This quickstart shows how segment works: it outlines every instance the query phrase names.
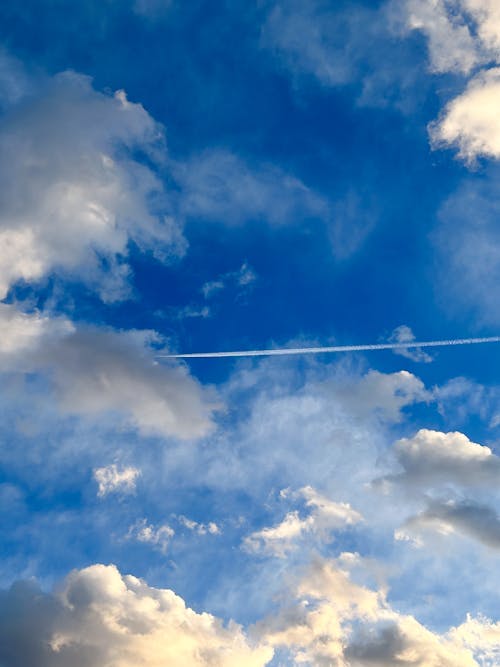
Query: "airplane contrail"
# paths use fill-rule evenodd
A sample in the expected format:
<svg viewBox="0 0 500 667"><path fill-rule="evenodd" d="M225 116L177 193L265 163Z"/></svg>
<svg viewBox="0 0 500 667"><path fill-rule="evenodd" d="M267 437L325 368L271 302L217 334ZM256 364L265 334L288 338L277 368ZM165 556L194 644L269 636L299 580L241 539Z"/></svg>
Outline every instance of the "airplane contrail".
<svg viewBox="0 0 500 667"><path fill-rule="evenodd" d="M165 358L209 358L274 356L308 354L354 352L382 350L389 350L432 347L438 347L492 343L500 343L500 336L493 337L471 338L439 340L419 342L415 341L374 344L325 346L321 347L283 348L274 349L254 350L186 353L178 354L160 354L155 356Z"/></svg>

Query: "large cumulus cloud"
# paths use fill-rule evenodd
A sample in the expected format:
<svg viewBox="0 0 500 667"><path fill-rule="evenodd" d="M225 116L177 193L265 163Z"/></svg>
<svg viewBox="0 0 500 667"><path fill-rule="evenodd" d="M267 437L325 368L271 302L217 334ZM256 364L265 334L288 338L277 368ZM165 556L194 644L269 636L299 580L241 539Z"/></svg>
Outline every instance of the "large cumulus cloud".
<svg viewBox="0 0 500 667"><path fill-rule="evenodd" d="M153 344L160 342L153 331L121 331L87 325L76 326L66 318L51 318L39 313L21 313L12 305L0 304L0 323L4 332L0 345L0 372L14 372L18 374L41 373L47 377L61 410L66 413L87 416L118 412L124 420L144 434L171 435L183 438L197 437L207 432L211 425L211 411L215 406L206 392L196 380L189 375L186 367L176 364L159 364L155 361Z"/></svg>
<svg viewBox="0 0 500 667"><path fill-rule="evenodd" d="M60 667L70 665L74 667L158 667L166 665L182 667L189 665L201 667L213 665L224 666L261 667L272 658L272 650L268 646L251 646L240 627L232 623L225 627L220 620L207 613L197 613L186 606L183 600L172 591L152 588L142 581L130 575L122 576L115 566L94 565L85 569L71 573L56 592L46 595L33 583L19 583L0 595L0 663L6 667Z"/></svg>
<svg viewBox="0 0 500 667"><path fill-rule="evenodd" d="M96 92L89 77L70 71L53 76L26 77L25 87L12 91L11 77L0 77L0 97L7 101L0 123L0 176L2 183L2 197L0 205L0 243L3 249L0 261L0 298L4 298L10 286L20 280L36 282L52 272L83 281L109 302L127 295L130 269L127 263L128 245L131 240L143 250L152 250L161 261L184 252L185 244L179 226L169 214L162 183L148 163L160 164L164 157L163 130L140 104L130 102L122 90L112 94ZM2 55L4 73L19 65Z"/></svg>

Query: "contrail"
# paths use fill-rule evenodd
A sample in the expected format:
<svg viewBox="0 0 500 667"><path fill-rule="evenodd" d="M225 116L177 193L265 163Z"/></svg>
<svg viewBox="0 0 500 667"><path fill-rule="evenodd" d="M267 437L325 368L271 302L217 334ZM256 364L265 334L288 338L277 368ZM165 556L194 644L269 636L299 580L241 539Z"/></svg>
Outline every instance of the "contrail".
<svg viewBox="0 0 500 667"><path fill-rule="evenodd" d="M500 343L500 336L493 337L471 338L428 341L420 342L416 341L358 345L344 345L316 347L288 348L256 350L187 353L177 354L160 354L156 357L169 358L206 358L274 356L308 354L354 352L384 350L408 349L413 348L436 347L490 343Z"/></svg>

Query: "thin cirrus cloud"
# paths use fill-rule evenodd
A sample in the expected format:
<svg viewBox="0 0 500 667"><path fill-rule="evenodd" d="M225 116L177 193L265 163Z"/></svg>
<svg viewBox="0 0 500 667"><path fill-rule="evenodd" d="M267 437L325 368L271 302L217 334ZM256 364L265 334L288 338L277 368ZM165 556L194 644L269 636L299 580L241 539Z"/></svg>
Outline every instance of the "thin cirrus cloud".
<svg viewBox="0 0 500 667"><path fill-rule="evenodd" d="M262 220L274 225L281 225L305 218L326 218L329 213L329 205L327 201L310 189L297 178L288 174L272 164L251 165L235 154L227 150L215 149L197 154L184 162L172 163L172 169L176 180L182 188L178 207L184 216L235 225L241 224L249 220Z"/></svg>

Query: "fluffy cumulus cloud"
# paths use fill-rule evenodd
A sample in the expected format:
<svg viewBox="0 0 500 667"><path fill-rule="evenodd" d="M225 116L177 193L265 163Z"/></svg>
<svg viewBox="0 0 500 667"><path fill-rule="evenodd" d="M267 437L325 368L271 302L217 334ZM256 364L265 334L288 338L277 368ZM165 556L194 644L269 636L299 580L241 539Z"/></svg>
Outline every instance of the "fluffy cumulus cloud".
<svg viewBox="0 0 500 667"><path fill-rule="evenodd" d="M458 432L444 433L421 428L413 437L401 439L394 444L394 454L403 471L375 480L374 486L383 488L386 493L397 494L401 491L405 494L412 493L419 499L422 509L405 520L394 533L396 540L409 542L418 547L443 539L449 540L454 536L465 536L485 546L496 549L500 548L500 521L496 508L496 491L500 477L500 460L490 448L470 441L464 434Z"/></svg>
<svg viewBox="0 0 500 667"><path fill-rule="evenodd" d="M475 658L498 649L498 637L495 633L496 627L485 619L468 619L465 624L442 635L432 632L422 625L412 616L398 613L387 601L387 592L382 588L377 590L355 583L350 573L352 567L361 564L357 554L345 553L335 560L317 560L298 583L294 592L295 603L273 617L259 624L260 631L271 645L286 650L293 664L330 665L341 667L401 667L405 665L416 667L480 667Z"/></svg>
<svg viewBox="0 0 500 667"><path fill-rule="evenodd" d="M437 483L448 482L462 486L481 487L485 485L496 486L500 478L500 458L495 455L490 448L470 441L467 436L458 432L444 433L421 428L414 437L399 439L394 448L397 460L404 470L391 478L403 484L413 484L425 487L433 486Z"/></svg>
<svg viewBox="0 0 500 667"><path fill-rule="evenodd" d="M167 553L168 545L176 532L167 524L158 525L150 524L145 518L139 520L129 528L127 535L127 539L132 539L144 544L148 544L157 549L163 554Z"/></svg>
<svg viewBox="0 0 500 667"><path fill-rule="evenodd" d="M190 376L185 367L177 365L161 365L156 362L151 344L158 340L152 331L134 331L124 332L89 326L76 326L64 318L48 318L38 313L28 314L19 313L12 305L0 304L0 320L6 333L0 342L0 372L42 373L48 377L60 407L66 413L87 416L114 413L121 415L129 424L144 434L171 435L183 438L197 437L207 432L211 424L211 401L197 381Z"/></svg>
<svg viewBox="0 0 500 667"><path fill-rule="evenodd" d="M475 667L492 664L500 649L500 633L498 625L483 617L467 617L465 622L443 634L432 632L410 615L401 614L389 604L385 587L374 588L355 582L355 572L366 566L357 554L347 552L332 560L317 559L298 577L275 614L258 622L247 632L233 622L226 625L209 613L192 611L174 591L153 588L131 575L122 576L115 566L96 565L73 571L53 593L43 593L35 583L19 582L0 594L0 660L5 667L57 667L62 665L116 667L170 665L263 667L271 664L275 653L291 664L335 665L339 667L402 667Z"/></svg>
<svg viewBox="0 0 500 667"><path fill-rule="evenodd" d="M298 542L305 537L309 540L316 538L328 541L332 532L337 530L341 530L362 521L362 516L347 503L337 503L323 496L308 485L292 495L305 501L305 516L301 516L297 510L287 513L282 522L275 526L262 529L253 533L245 538L243 545L246 550L252 552L262 551L284 558L288 552L297 546ZM280 493L285 497L290 494L285 490Z"/></svg>
<svg viewBox="0 0 500 667"><path fill-rule="evenodd" d="M500 75L498 66L500 62L500 10L496 0L409 0L399 6L398 11L403 13L407 28L421 30L428 38L431 69L438 73L449 72L458 72L471 77L464 91L448 103L438 120L430 125L431 140L435 147L456 147L461 158L472 164L480 156L498 159L500 155L500 125L497 111L500 98Z"/></svg>
<svg viewBox="0 0 500 667"><path fill-rule="evenodd" d="M162 184L147 163L161 161L164 148L163 131L140 104L130 102L122 90L113 95L96 91L89 78L74 72L66 72L52 77L39 77L30 81L30 86L14 95L10 89L2 94L8 99L0 127L0 175L3 185L3 194L0 206L0 298L5 297L10 286L19 281L37 281L54 272L73 279L79 279L98 292L104 300L112 301L127 296L130 270L126 258L131 240L142 250L151 249L160 260L183 253L185 245L178 225L166 214L167 206ZM8 87L9 79L0 76L0 83ZM11 61L2 63L7 70Z"/></svg>
<svg viewBox="0 0 500 667"><path fill-rule="evenodd" d="M96 565L71 573L60 588L52 594L44 594L34 584L18 583L0 596L0 663L6 667L19 667L24 664L33 667L56 667L66 665L74 667L134 667L187 666L200 667L216 665L223 667L262 667L272 658L272 649L263 645L251 645L237 624L223 625L221 621L207 613L197 613L186 606L183 600L170 590L155 589L133 576L122 576L114 566Z"/></svg>
<svg viewBox="0 0 500 667"><path fill-rule="evenodd" d="M295 0L270 0L263 5L267 8L266 19L261 30L261 47L274 56L276 64L292 79L295 90L303 90L305 81L314 81L325 89L353 86L357 105L381 108L391 106L404 113L414 109L416 102L426 87L419 69L415 67L414 56L411 46L401 39L401 24L406 27L406 14L402 18L400 3L385 2L371 7L364 3L329 3L322 0L312 0L306 3ZM367 233L377 217L372 206L359 211L362 219L355 235L358 239ZM346 239L341 227L334 227L332 236L343 254L354 241ZM348 208L357 202L347 201Z"/></svg>
<svg viewBox="0 0 500 667"><path fill-rule="evenodd" d="M98 496L102 497L110 493L133 493L136 488L136 481L140 474L140 470L133 467L123 467L119 468L115 463L111 465L94 469L93 475L98 485Z"/></svg>
<svg viewBox="0 0 500 667"><path fill-rule="evenodd" d="M448 104L440 120L432 125L430 131L432 143L436 146L456 146L459 150L459 156L472 164L478 156L483 156L498 159L500 155L500 123L498 119L498 110L500 102L500 68L496 67L480 73L469 82L465 91Z"/></svg>

